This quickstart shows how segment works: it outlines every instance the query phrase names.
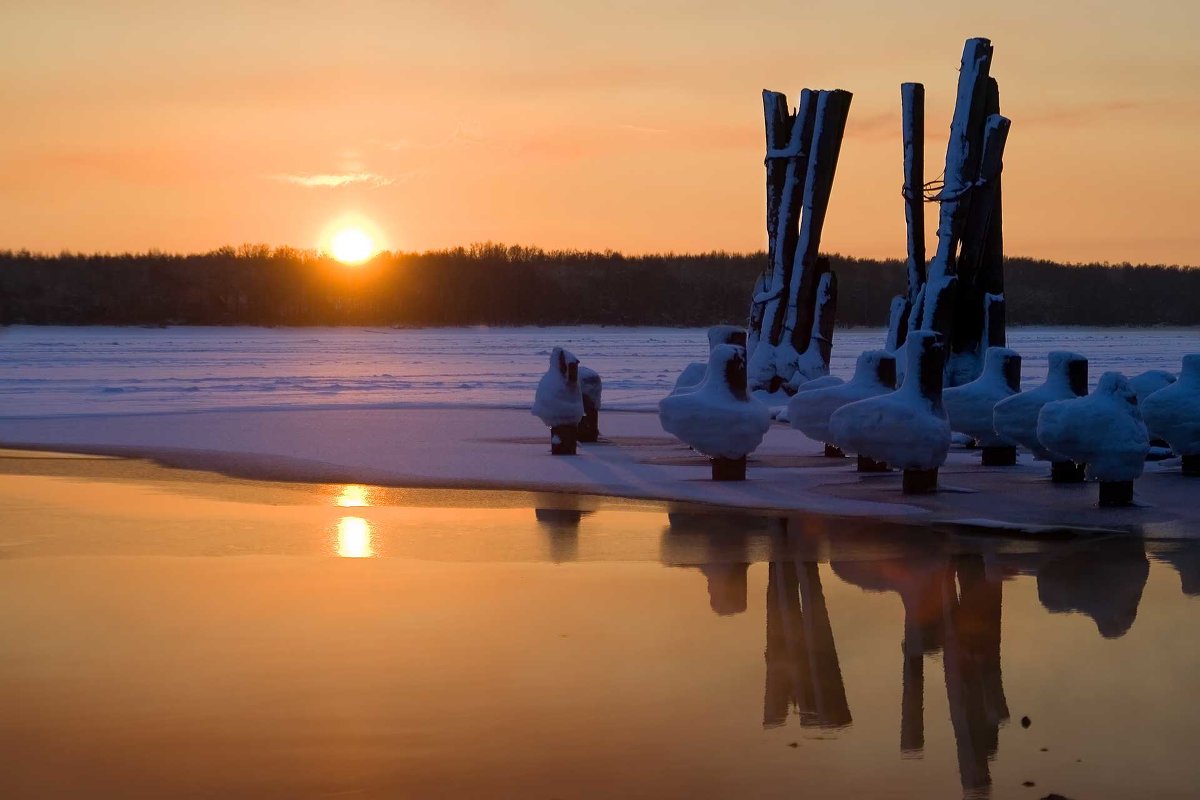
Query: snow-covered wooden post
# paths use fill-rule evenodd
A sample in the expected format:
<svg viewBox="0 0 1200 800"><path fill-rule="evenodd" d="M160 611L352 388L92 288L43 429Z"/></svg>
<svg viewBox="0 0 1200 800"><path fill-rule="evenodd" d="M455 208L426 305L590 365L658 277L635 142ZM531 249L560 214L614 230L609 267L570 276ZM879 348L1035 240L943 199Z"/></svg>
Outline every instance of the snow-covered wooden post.
<svg viewBox="0 0 1200 800"><path fill-rule="evenodd" d="M1200 352L1183 356L1181 373L1177 381L1149 395L1142 405L1145 420L1152 432L1166 440L1170 446L1181 458L1183 475L1200 477Z"/></svg>
<svg viewBox="0 0 1200 800"><path fill-rule="evenodd" d="M1054 483L1075 483L1084 481L1084 467L1063 454L1054 452L1042 444L1037 433L1038 417L1044 405L1054 401L1086 396L1088 391L1088 361L1083 355L1067 351L1052 351L1048 357L1046 381L1040 386L998 401L993 408L993 428L997 435L1014 441L1030 450L1037 459L1051 461L1051 478Z"/></svg>
<svg viewBox="0 0 1200 800"><path fill-rule="evenodd" d="M886 350L895 351L903 346L907 336L910 316L919 303L926 276L926 264L924 218L924 117L925 89L921 83L903 83L901 87L902 109L902 134L904 158L903 166L904 180L903 190L907 231L907 253L906 264L907 286L906 295L894 297L890 314Z"/></svg>
<svg viewBox="0 0 1200 800"><path fill-rule="evenodd" d="M825 456L843 458L845 453L832 442L832 433L829 428L830 417L840 408L854 402L894 391L896 378L896 358L886 351L866 351L858 356L854 374L850 381L843 383L834 379L831 385L813 388L806 385L790 399L787 410L789 424L813 440L825 443ZM859 471L877 471L863 468L864 456L859 456Z"/></svg>
<svg viewBox="0 0 1200 800"><path fill-rule="evenodd" d="M992 52L991 42L982 38L968 40L964 49L955 108L947 150L944 185L941 191L937 250L930 264L920 308L914 310L909 326L938 331L947 338L948 352L945 381L950 387L968 383L980 375L985 347L1004 345L1003 259L999 187L1003 153L1010 121L999 115L998 85L989 75Z"/></svg>
<svg viewBox="0 0 1200 800"><path fill-rule="evenodd" d="M1102 374L1094 392L1088 396L1048 402L1039 412L1037 428L1038 439L1046 448L1069 457L1075 463L1087 463L1087 476L1099 481L1099 504L1103 507L1132 505L1133 501L1133 483L1143 472L1146 455L1150 448L1148 431L1138 407L1135 393L1124 376L1116 371Z"/></svg>
<svg viewBox="0 0 1200 800"><path fill-rule="evenodd" d="M549 368L539 382L531 412L538 417L551 429L551 453L555 455L575 455L577 450L578 425L584 414L583 398L579 382L579 361L573 354L560 347L555 347L551 353Z"/></svg>
<svg viewBox="0 0 1200 800"><path fill-rule="evenodd" d="M970 436L982 450L982 466L1012 466L1016 464L1016 441L999 434L995 431L994 413L996 404L1020 392L1021 355L1006 348L994 347L987 350L982 375L973 382L945 390L943 399L949 417L952 430Z"/></svg>
<svg viewBox="0 0 1200 800"><path fill-rule="evenodd" d="M594 443L598 441L599 435L598 417L601 406L602 382L598 373L584 366L580 366L578 372L584 410L583 416L579 422L578 429L578 441L586 443Z"/></svg>
<svg viewBox="0 0 1200 800"><path fill-rule="evenodd" d="M722 344L712 350L703 382L693 391L670 395L659 402L659 415L662 428L710 459L713 480L745 480L747 455L758 447L770 426L769 409L747 392L745 350L741 346Z"/></svg>
<svg viewBox="0 0 1200 800"><path fill-rule="evenodd" d="M840 90L814 92L804 90L792 121L785 149L773 149L782 139L777 93L766 94L768 138L768 214L776 218L768 221L770 269L757 287L748 336L750 388L774 392L782 388L792 392L805 381L828 374L828 362L836 305L836 282L826 261L819 258L819 244L852 95ZM772 209L772 190L779 178L777 159L785 165L776 208Z"/></svg>
<svg viewBox="0 0 1200 800"><path fill-rule="evenodd" d="M905 344L907 368L902 386L896 391L845 405L832 414L829 424L834 443L848 451L857 453L904 470L903 487L905 493L916 494L936 491L938 470L945 461L949 450L951 431L942 400L942 390L945 346L940 335L932 331L912 331Z"/></svg>

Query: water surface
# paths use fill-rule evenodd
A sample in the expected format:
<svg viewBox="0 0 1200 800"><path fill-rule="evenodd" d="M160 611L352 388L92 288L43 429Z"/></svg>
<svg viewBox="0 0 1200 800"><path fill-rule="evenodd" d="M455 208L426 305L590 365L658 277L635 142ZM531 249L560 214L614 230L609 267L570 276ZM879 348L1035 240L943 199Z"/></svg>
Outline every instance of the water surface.
<svg viewBox="0 0 1200 800"><path fill-rule="evenodd" d="M1194 743L1200 739L1200 596L1200 551L1195 546L1122 537L1008 540L832 519L711 513L703 508L560 495L384 489L369 486L260 484L109 459L11 456L0 458L0 754L0 796L7 798L106 797L1015 797L1195 797L1200 778Z"/></svg>

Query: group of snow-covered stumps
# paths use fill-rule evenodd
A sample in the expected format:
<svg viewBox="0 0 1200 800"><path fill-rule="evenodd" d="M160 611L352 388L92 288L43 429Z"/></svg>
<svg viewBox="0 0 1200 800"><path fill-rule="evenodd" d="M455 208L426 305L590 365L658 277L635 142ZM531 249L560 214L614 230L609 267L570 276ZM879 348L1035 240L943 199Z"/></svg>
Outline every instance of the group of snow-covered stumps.
<svg viewBox="0 0 1200 800"><path fill-rule="evenodd" d="M1102 375L1095 390L1088 395L1087 359L1067 351L1049 353L1046 383L1028 391L1020 391L1021 355L1006 347L1001 186L1002 158L1011 122L1000 114L998 82L990 76L992 45L987 39L970 39L964 49L942 181L924 182L924 86L903 83L904 200L907 225L907 292L892 301L885 349L860 354L853 377L845 382L828 375L837 300L836 276L818 250L851 99L849 92L804 90L793 112L783 94L765 91L768 264L755 286L747 329L718 326L709 331L709 363L689 365L659 408L663 428L711 460L714 480L744 480L747 456L759 446L772 421L770 406L787 406L778 417L825 446L826 456L857 455L859 471L903 470L903 489L909 493L933 492L955 435L981 449L983 466L1014 466L1018 445L1050 463L1054 482L1099 481L1101 505L1127 505L1154 439L1181 455L1184 474L1200 475L1200 354L1185 356L1180 376L1156 370L1128 379L1115 371ZM599 409L599 378L583 370L572 355L556 347L537 393L534 411L551 429L553 453L574 453L576 437L596 436L594 412ZM925 202L939 203L936 252L926 262L923 211Z"/></svg>

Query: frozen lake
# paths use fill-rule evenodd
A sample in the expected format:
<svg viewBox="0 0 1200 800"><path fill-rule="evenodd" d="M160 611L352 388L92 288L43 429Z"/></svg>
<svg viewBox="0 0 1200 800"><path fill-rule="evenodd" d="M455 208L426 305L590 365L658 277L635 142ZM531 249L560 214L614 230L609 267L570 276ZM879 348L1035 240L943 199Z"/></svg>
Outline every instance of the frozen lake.
<svg viewBox="0 0 1200 800"><path fill-rule="evenodd" d="M324 329L39 327L18 326L0 330L0 417L122 413L151 413L225 409L459 405L525 408L553 345L566 346L603 375L605 406L611 409L653 409L687 363L707 358L704 329L574 327L441 329L333 328ZM1044 376L1046 351L1069 348L1090 357L1092 380L1108 369L1134 374L1155 367L1177 372L1183 353L1200 351L1200 329L1123 329L1027 328L1010 331L1010 345L1023 353L1025 382L1036 383ZM833 373L848 377L859 352L882 345L882 329L838 330L834 343Z"/></svg>

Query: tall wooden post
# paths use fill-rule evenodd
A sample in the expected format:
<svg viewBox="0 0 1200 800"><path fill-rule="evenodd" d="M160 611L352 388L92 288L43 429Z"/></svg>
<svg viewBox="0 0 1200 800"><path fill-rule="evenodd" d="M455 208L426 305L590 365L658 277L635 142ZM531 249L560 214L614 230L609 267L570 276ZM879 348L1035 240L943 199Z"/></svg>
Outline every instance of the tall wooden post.
<svg viewBox="0 0 1200 800"><path fill-rule="evenodd" d="M988 39L976 38L967 41L962 58L956 103L947 150L943 195L940 208L937 251L929 266L921 328L941 332L948 340L952 337L955 288L957 280L957 252L970 204L972 187L978 175L983 143L974 132L981 129L987 108L988 84L992 47Z"/></svg>

